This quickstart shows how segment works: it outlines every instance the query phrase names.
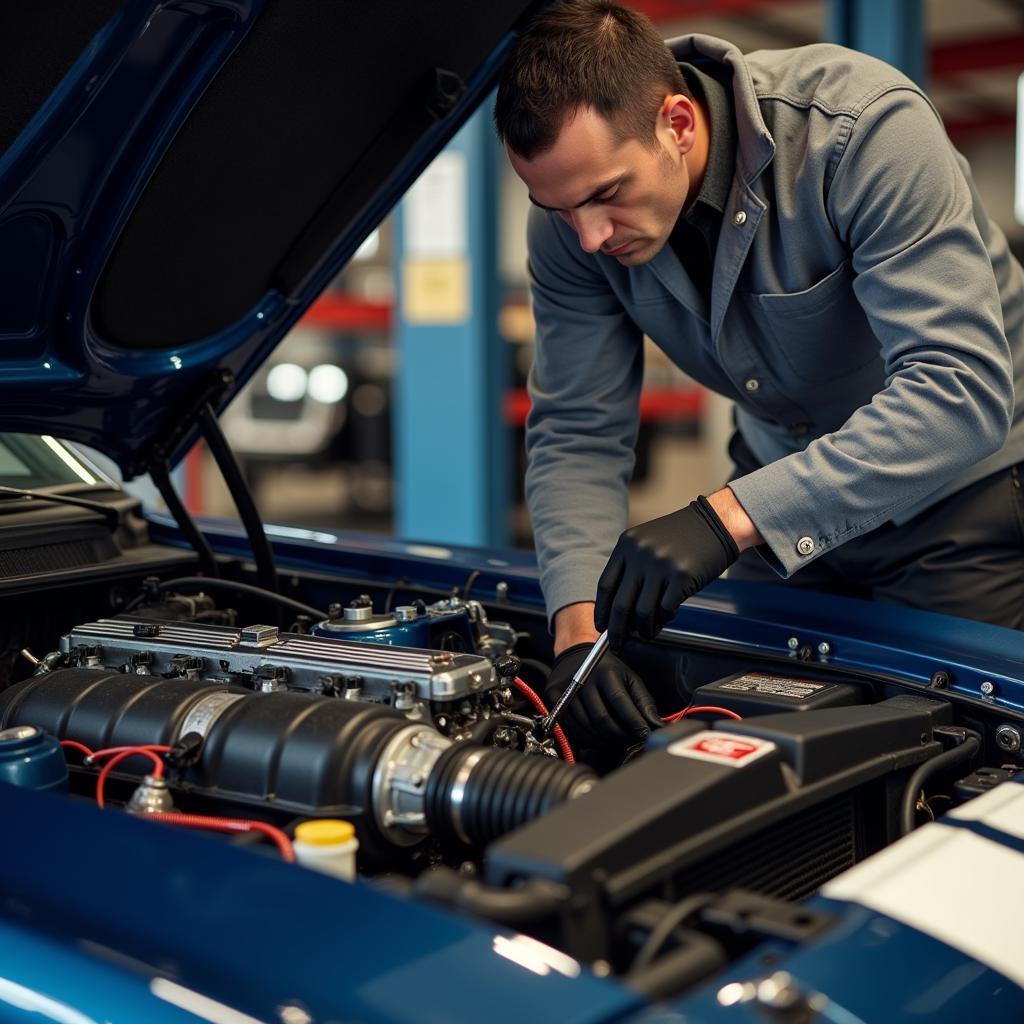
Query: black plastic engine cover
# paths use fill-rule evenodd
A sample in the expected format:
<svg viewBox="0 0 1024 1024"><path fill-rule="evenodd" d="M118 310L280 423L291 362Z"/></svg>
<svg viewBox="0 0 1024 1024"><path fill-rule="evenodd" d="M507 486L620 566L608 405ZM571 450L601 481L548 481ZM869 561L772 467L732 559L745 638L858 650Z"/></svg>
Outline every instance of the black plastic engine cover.
<svg viewBox="0 0 1024 1024"><path fill-rule="evenodd" d="M167 679L73 667L34 677L0 694L0 728L30 723L61 739L73 739L93 749L122 745L171 744L178 740L192 710L203 700L217 694L238 696L220 710L207 729L200 761L181 780L180 788L223 803L305 816L336 816L356 819L361 842L378 838L371 815L363 813L371 804L372 773L388 740L411 724L403 714L382 706L327 699L312 694L284 692L256 694L242 688L182 678Z"/></svg>
<svg viewBox="0 0 1024 1024"><path fill-rule="evenodd" d="M859 704L864 701L864 687L842 682L827 682L800 677L760 672L744 671L696 688L692 696L692 705L708 705L725 707L745 717L771 714L786 711L809 711L823 708Z"/></svg>
<svg viewBox="0 0 1024 1024"><path fill-rule="evenodd" d="M770 826L798 820L875 781L937 753L941 746L932 739L932 726L948 713L942 703L921 698L900 698L874 705L826 709L797 715L786 713L739 722L707 724L687 721L654 734L643 757L605 778L587 799L565 804L488 847L486 877L491 885L510 886L525 878L540 877L568 885L574 892L590 894L584 905L620 909L641 898L683 891L688 870L713 862L715 853L728 850L731 863L743 863L743 840L752 839L746 852L754 871L763 872L758 839ZM565 921L558 941L579 956L606 956L610 937L601 923L609 915L601 913ZM835 874L869 851L848 839L865 807L847 798L830 812L843 827L846 856L835 860ZM792 834L782 856L796 859L795 843L819 841L830 833L811 829L806 840ZM868 812L882 820L888 813L882 786Z"/></svg>

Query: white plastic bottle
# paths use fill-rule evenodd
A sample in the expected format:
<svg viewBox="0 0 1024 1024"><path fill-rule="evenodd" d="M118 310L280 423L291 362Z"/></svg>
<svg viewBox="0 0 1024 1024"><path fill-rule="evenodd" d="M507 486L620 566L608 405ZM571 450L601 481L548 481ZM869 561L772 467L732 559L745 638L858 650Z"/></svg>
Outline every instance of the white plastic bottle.
<svg viewBox="0 0 1024 1024"><path fill-rule="evenodd" d="M297 862L306 867L352 881L356 879L356 855L358 844L354 827L350 822L338 819L323 819L304 822L296 826L293 847Z"/></svg>

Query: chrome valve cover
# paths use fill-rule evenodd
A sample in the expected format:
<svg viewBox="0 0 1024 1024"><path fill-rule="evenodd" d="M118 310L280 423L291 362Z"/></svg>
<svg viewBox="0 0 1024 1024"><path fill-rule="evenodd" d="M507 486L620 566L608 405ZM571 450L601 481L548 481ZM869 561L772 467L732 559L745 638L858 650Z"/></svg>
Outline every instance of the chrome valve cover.
<svg viewBox="0 0 1024 1024"><path fill-rule="evenodd" d="M460 702L496 687L498 680L488 659L470 654L426 650L280 632L275 626L257 625L242 628L125 618L87 622L61 638L60 649L72 663L164 677L183 676L238 684L266 692L281 689L293 689L344 696L348 699L399 705L415 700L435 706Z"/></svg>

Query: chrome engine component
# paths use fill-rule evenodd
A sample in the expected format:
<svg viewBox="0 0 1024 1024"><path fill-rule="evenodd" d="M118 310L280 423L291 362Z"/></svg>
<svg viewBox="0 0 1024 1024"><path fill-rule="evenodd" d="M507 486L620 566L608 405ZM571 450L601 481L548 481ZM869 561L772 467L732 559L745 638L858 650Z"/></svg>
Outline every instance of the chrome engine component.
<svg viewBox="0 0 1024 1024"><path fill-rule="evenodd" d="M329 618L314 625L311 631L314 635L410 647L460 651L475 651L493 661L512 652L520 635L507 623L490 621L481 602L452 596L429 604L401 605L388 612L375 612L371 596L363 594L345 606L334 604L329 609Z"/></svg>
<svg viewBox="0 0 1024 1024"><path fill-rule="evenodd" d="M451 742L426 726L412 725L393 737L379 757L372 781L373 806L378 826L389 840L398 845L410 845L418 841L428 830L424 802L426 783L434 766L443 752L451 746Z"/></svg>
<svg viewBox="0 0 1024 1024"><path fill-rule="evenodd" d="M274 626L256 625L240 628L128 618L99 620L81 625L60 640L60 649L69 665L109 669L168 678L179 677L237 684L258 691L300 690L401 707L415 717L415 704L426 705L432 714L452 713L468 701L500 687L494 670L488 659L475 655L356 642L330 637L282 633Z"/></svg>
<svg viewBox="0 0 1024 1024"><path fill-rule="evenodd" d="M174 812L173 798L166 779L147 774L133 793L126 807L127 811L134 814L156 814Z"/></svg>

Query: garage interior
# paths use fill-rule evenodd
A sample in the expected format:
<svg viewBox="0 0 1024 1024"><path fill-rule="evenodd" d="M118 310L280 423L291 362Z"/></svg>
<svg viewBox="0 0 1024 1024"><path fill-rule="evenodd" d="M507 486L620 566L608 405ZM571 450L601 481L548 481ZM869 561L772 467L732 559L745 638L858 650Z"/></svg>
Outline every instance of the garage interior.
<svg viewBox="0 0 1024 1024"><path fill-rule="evenodd" d="M320 529L358 529L442 542L533 546L522 494L523 424L528 406L525 384L533 343L525 253L526 190L498 151L486 109L479 112L367 242L226 412L223 424L267 520ZM984 202L1019 258L1024 254L1024 183L1020 159L1017 126L1018 89L1024 66L1024 5L1014 0L922 0L895 4L863 0L634 0L633 6L651 17L666 38L693 31L728 38L744 52L834 40L884 58L924 83L952 138L969 161ZM728 476L729 404L690 381L649 344L637 468L630 495L632 522L643 522L677 507L680 497L718 487ZM198 445L178 472L178 485L192 514L231 515L232 505L208 453ZM417 235L444 223L444 202L464 203L467 232L451 252L417 252ZM443 412L435 399L456 362L465 388L486 393L488 415L470 417L455 407ZM448 293L449 260L465 261L474 274L473 298L462 305ZM440 198L443 205L417 228L418 211ZM432 481L445 479L445 507L437 507ZM398 364L410 367L399 387L394 387ZM432 358L437 345L450 346L443 359Z"/></svg>

